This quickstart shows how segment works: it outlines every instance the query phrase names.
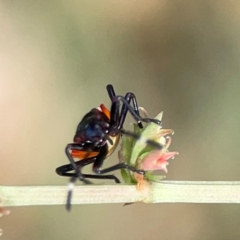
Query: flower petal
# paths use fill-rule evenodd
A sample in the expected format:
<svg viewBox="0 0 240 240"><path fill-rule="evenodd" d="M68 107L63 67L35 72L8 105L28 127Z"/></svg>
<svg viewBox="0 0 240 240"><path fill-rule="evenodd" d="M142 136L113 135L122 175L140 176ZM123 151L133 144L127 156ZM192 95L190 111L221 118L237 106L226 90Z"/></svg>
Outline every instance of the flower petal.
<svg viewBox="0 0 240 240"><path fill-rule="evenodd" d="M164 152L157 150L154 151L152 151L144 157L145 158L141 160L141 164L139 165L139 169L142 169L147 171L162 170L166 173L167 173L167 167L169 164L167 161L180 153L176 152Z"/></svg>

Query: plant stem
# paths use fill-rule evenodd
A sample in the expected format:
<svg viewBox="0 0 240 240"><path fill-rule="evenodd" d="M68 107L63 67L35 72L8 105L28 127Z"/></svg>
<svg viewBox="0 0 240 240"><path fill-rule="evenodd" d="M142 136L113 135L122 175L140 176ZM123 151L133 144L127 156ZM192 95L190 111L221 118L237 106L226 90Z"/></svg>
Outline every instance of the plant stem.
<svg viewBox="0 0 240 240"><path fill-rule="evenodd" d="M86 204L109 203L123 203L134 202L157 203L240 203L240 182L206 182L202 181L198 182L190 181L162 181L158 183L147 184L143 191L138 191L135 185L91 185L75 186L73 193L72 204ZM58 205L66 205L67 187L65 186L0 186L0 195L2 199L2 207L10 206Z"/></svg>

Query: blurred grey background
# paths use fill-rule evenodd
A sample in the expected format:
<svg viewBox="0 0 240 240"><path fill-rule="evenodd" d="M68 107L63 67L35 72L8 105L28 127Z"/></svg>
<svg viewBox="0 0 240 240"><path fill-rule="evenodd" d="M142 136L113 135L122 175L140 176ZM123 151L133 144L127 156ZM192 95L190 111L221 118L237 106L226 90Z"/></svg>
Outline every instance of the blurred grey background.
<svg viewBox="0 0 240 240"><path fill-rule="evenodd" d="M0 181L2 185L67 185L68 179L55 175L55 167L69 162L63 152L66 144L72 140L77 124L85 113L102 103L111 105L105 88L108 83L113 84L117 93L122 95L131 90L137 95L139 105L144 106L152 117L163 110L164 114L163 125L167 128L173 128L175 132L170 150L179 151L180 155L170 162L168 180L219 180L223 181L240 180L239 132L240 114L239 108L240 98L240 1L155 1L110 1L2 1L0 3L0 85ZM74 206L71 213L66 212L64 206L12 208L11 215L0 219L0 227L3 231L3 240L39 239L105 239L157 240L162 239L194 240L211 239L240 239L240 209L239 205L215 204L163 204L149 205L140 203L125 207L121 204L90 205ZM118 161L116 154L106 161L106 166ZM132 120L129 116L124 128L131 129L129 124Z"/></svg>

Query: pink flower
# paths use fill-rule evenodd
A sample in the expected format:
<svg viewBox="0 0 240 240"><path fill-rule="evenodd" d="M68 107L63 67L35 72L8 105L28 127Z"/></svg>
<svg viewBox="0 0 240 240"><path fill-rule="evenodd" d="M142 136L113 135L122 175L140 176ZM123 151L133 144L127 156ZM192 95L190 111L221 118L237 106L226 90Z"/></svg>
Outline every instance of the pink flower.
<svg viewBox="0 0 240 240"><path fill-rule="evenodd" d="M153 150L145 155L143 158L138 160L138 169L142 169L146 171L149 171L162 170L166 173L168 172L167 169L167 167L169 164L168 160L173 158L180 153L176 152L169 152L168 149L171 143L171 137L167 136L169 137L164 138L166 139L166 143L163 149L161 150Z"/></svg>

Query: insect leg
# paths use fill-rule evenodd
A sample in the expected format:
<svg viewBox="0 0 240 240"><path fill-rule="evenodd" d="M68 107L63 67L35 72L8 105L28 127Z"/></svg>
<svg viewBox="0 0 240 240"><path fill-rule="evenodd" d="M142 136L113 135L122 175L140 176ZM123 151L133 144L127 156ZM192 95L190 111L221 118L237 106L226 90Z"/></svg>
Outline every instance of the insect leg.
<svg viewBox="0 0 240 240"><path fill-rule="evenodd" d="M77 177L76 173L68 173L73 170L74 170L72 165L71 164L67 164L61 166L56 169L56 173L61 176L70 177ZM81 175L85 178L98 179L111 179L115 181L116 183L120 183L120 181L116 176L112 175L99 175L87 174L83 174ZM92 158L80 160L76 162L74 163L81 168L82 168L87 165L91 164L97 159L94 157Z"/></svg>
<svg viewBox="0 0 240 240"><path fill-rule="evenodd" d="M108 86L107 84L107 90L110 98L112 102L111 113L111 117L112 125L114 125L118 124L118 129L122 129L126 116L128 110L129 110L131 114L137 122L140 128L142 128L143 127L141 122L153 122L159 125L161 125L161 121L155 119L147 118L142 118L139 113L137 101L135 94L131 92L128 92L125 96L125 97L118 95L116 95L113 86L109 84ZM123 105L120 115L119 114L120 105L120 101L122 101ZM133 108L130 104L131 100L133 104Z"/></svg>
<svg viewBox="0 0 240 240"><path fill-rule="evenodd" d="M113 86L109 84L108 86L107 84L107 88L106 86L108 94L112 102L115 96L116 96Z"/></svg>
<svg viewBox="0 0 240 240"><path fill-rule="evenodd" d="M86 178L95 179L111 179L115 181L116 183L120 183L119 179L113 175L104 175L98 176L100 175L87 174L83 174L81 173L81 169L85 166L93 163L96 159L96 157L89 158L80 160L80 161L75 162L71 156L69 150L68 151L69 155L67 156L70 156L74 163L74 164L70 161L71 163L61 166L56 169L56 173L60 175L61 176L71 177L69 185L69 188L67 198L67 202L66 207L68 211L71 209L71 201L73 192L74 184L78 178L85 183L91 183L90 181L86 180ZM67 150L71 146L72 146L71 150L75 149L74 150L79 149L76 144L69 144L66 149ZM75 170L75 173L68 173L73 170ZM81 149L82 151L82 146Z"/></svg>
<svg viewBox="0 0 240 240"><path fill-rule="evenodd" d="M87 184L91 183L91 182L83 178L82 173L81 174L80 167L82 166L77 166L76 163L70 153L71 150L83 150L83 147L82 146L78 144L71 143L67 145L65 149L65 152L69 160L71 165L72 165L73 170L75 170L77 177L80 181L82 181ZM71 182L75 182L76 180L77 179L72 179Z"/></svg>
<svg viewBox="0 0 240 240"><path fill-rule="evenodd" d="M115 97L112 104L111 112L114 112L110 114L114 116L115 110L116 112L119 107L120 103L121 100L126 107L130 113L137 122L152 122L158 125L161 125L161 121L157 120L158 119L147 118L143 118L138 114L135 112L133 108L123 96L118 95L118 96Z"/></svg>
<svg viewBox="0 0 240 240"><path fill-rule="evenodd" d="M128 92L125 96L125 99L129 106L127 107L124 103L120 114L120 120L119 118L119 114L120 106L119 102L116 102L115 99L116 95L113 86L109 84L108 86L107 84L107 90L110 98L113 104L111 112L111 118L113 123L118 122L118 129L120 129L122 128L127 114L128 108L130 105L131 100L132 100L133 106L133 111L140 117L138 106L137 102L136 97L132 92ZM143 128L141 121L138 121L138 124L140 128Z"/></svg>
<svg viewBox="0 0 240 240"><path fill-rule="evenodd" d="M131 166L124 162L119 163L111 167L104 169L100 169L102 165L106 155L108 151L108 149L107 145L104 145L101 149L98 156L97 155L96 160L93 165L93 172L97 174L103 174L116 170L123 169L127 169L131 171L136 172L143 175L145 174L145 171L134 168L136 167Z"/></svg>
<svg viewBox="0 0 240 240"><path fill-rule="evenodd" d="M130 106L130 104L132 100L133 108L133 109L137 116L139 116L141 118L138 108L138 106L136 97L132 92L128 92L125 96L125 99ZM128 106L125 104L123 104L122 109L120 115L119 124L119 128L122 129L123 127L128 110ZM139 128L143 128L143 126L141 120L139 120L137 121Z"/></svg>
<svg viewBox="0 0 240 240"><path fill-rule="evenodd" d="M133 172L139 173L140 174L145 175L145 171L143 170L137 169L134 167L124 162L121 162L108 168L104 169L100 169L102 165L103 160L101 161L102 160L97 161L97 158L93 165L93 171L98 174L103 174L120 169L127 169ZM148 144L157 149L161 150L164 146L152 140L148 139L146 139L137 134L127 131L122 129L121 132L126 135L130 136L138 140L143 142L144 144Z"/></svg>

